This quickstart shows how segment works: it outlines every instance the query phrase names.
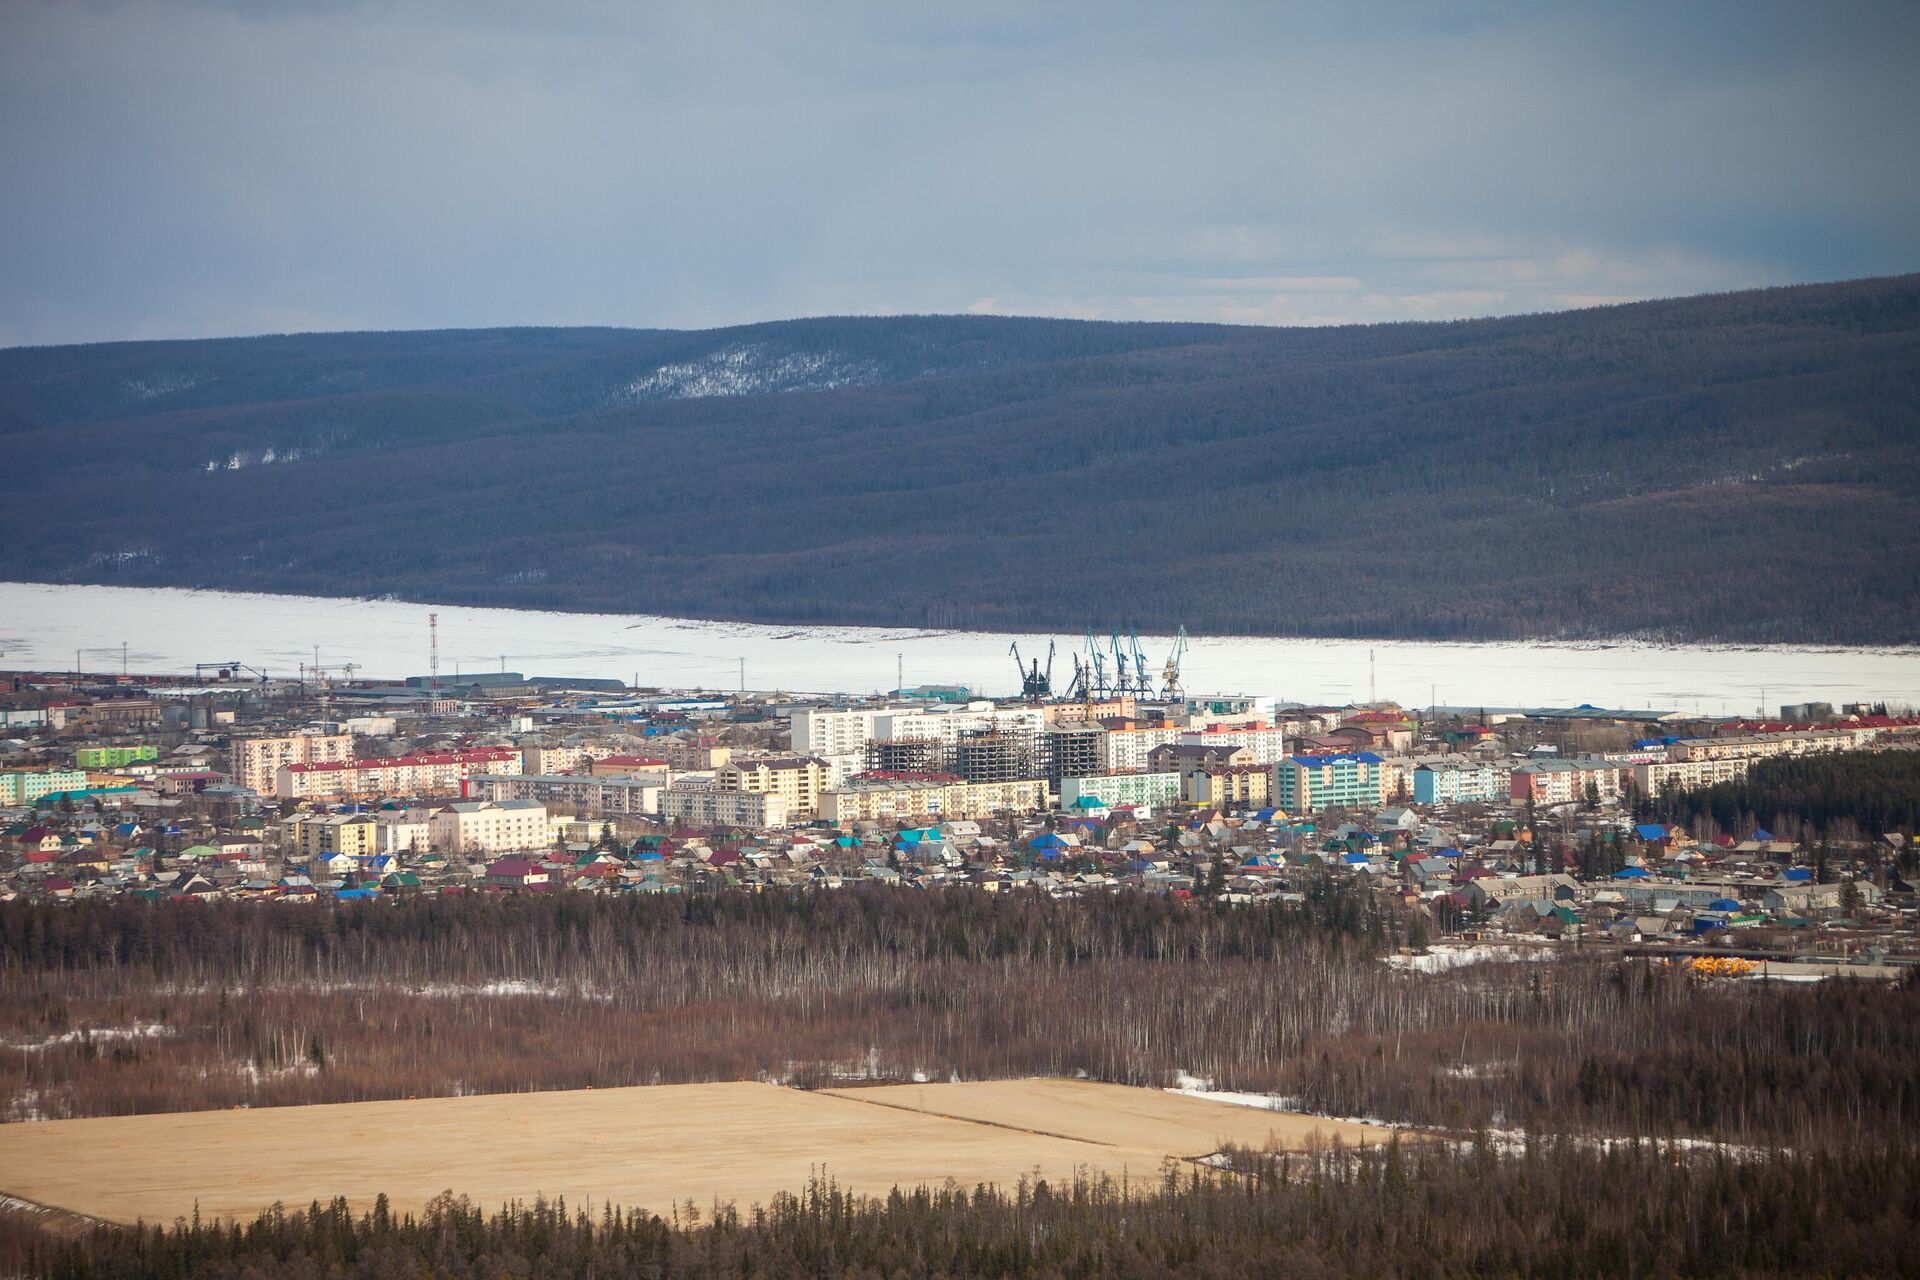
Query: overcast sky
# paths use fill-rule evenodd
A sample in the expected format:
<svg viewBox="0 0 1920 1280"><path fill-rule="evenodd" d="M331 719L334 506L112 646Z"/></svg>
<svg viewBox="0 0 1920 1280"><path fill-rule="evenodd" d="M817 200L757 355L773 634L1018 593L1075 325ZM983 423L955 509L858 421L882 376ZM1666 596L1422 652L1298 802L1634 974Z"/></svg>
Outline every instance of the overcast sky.
<svg viewBox="0 0 1920 1280"><path fill-rule="evenodd" d="M899 3L406 0L138 4L99 0L0 0L0 345L321 329L583 324L700 327L809 314L962 311L1289 324L1464 316L1920 270L1920 4L1747 0L1727 4L1254 3Z"/></svg>

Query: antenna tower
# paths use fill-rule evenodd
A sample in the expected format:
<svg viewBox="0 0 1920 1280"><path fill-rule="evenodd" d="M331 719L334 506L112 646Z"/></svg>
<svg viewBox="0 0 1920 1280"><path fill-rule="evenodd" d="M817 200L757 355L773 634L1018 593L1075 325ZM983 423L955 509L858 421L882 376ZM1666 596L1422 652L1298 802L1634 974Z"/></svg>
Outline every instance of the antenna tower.
<svg viewBox="0 0 1920 1280"><path fill-rule="evenodd" d="M437 612L429 612L430 645L430 681L432 690L437 692L440 686L439 675L439 655L437 633Z"/></svg>
<svg viewBox="0 0 1920 1280"><path fill-rule="evenodd" d="M1369 689L1368 704L1372 705L1377 701L1375 677L1375 650L1369 649Z"/></svg>

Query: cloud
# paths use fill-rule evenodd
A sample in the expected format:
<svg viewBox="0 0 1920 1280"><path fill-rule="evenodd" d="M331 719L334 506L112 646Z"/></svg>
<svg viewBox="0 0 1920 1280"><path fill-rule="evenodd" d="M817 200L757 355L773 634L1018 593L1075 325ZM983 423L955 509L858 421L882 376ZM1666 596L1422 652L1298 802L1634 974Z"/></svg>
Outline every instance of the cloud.
<svg viewBox="0 0 1920 1280"><path fill-rule="evenodd" d="M663 3L368 0L22 3L8 7L0 50L0 162L18 176L0 215L0 342L247 332L286 325L403 327L572 323L701 326L811 313L974 310L1295 324L1478 314L1916 269L1920 254L1920 82L1905 64L1920 39L1920 6L1841 1L1814 21L1785 0L1569 9L1480 0L1428 4L1208 3L1197 13L1131 0L1091 9L988 3L790 5L769 0Z"/></svg>

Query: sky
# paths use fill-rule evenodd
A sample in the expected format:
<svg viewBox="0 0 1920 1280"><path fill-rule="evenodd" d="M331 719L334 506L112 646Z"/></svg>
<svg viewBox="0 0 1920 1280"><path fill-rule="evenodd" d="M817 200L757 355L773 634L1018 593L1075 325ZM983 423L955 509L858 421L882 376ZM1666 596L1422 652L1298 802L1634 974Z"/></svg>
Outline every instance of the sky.
<svg viewBox="0 0 1920 1280"><path fill-rule="evenodd" d="M1113 0L1097 3L504 0L0 0L0 346L318 330L581 324L697 328L805 315L968 312L1290 325L1466 317L1920 270L1920 3L1894 2L1580 3Z"/></svg>

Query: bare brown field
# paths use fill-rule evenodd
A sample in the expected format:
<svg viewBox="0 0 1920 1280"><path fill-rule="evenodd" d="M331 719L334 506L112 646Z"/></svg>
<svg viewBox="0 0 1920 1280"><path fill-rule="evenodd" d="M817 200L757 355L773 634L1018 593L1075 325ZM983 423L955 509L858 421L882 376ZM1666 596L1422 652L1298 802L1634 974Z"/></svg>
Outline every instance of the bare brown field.
<svg viewBox="0 0 1920 1280"><path fill-rule="evenodd" d="M0 1125L0 1190L48 1205L118 1221L170 1221L198 1209L203 1217L249 1217L277 1201L293 1206L343 1195L361 1209L384 1191L396 1210L417 1210L442 1190L467 1195L482 1206L538 1196L666 1211L689 1200L703 1210L718 1200L749 1204L801 1189L816 1172L864 1194L920 1184L1011 1184L1023 1176L1062 1180L1082 1171L1156 1179L1166 1161L1210 1154L1227 1142L1298 1149L1315 1140L1384 1141L1385 1128L1222 1104L1158 1091L1070 1080L1013 1080L808 1091L754 1083L693 1084L114 1117Z"/></svg>

